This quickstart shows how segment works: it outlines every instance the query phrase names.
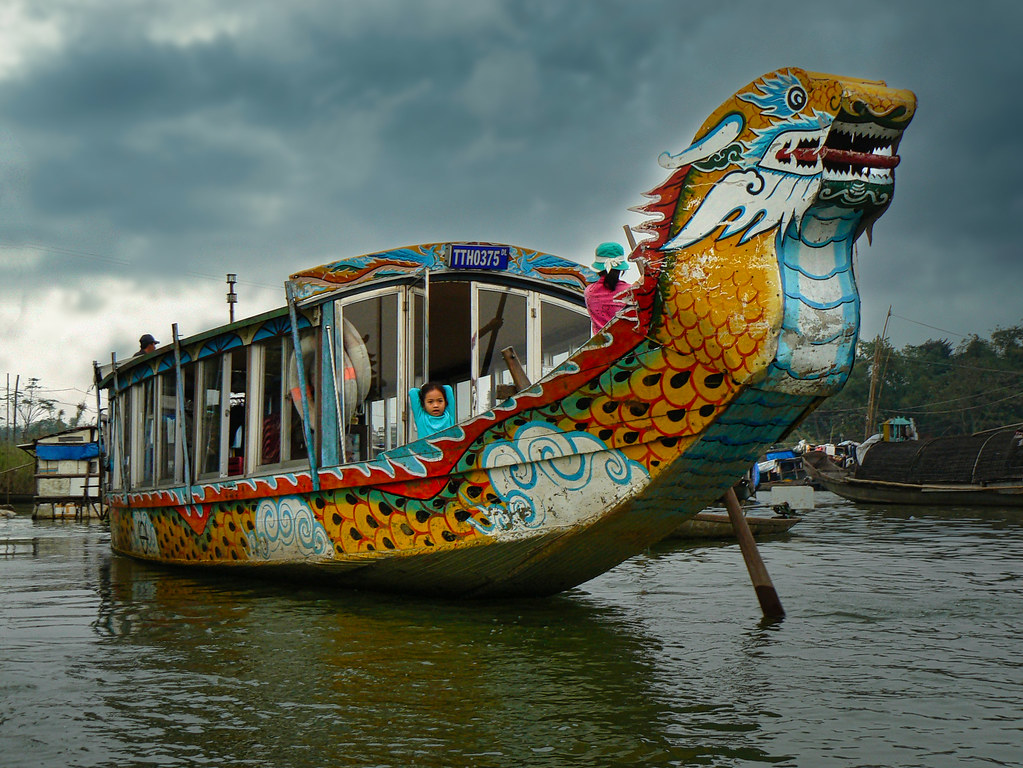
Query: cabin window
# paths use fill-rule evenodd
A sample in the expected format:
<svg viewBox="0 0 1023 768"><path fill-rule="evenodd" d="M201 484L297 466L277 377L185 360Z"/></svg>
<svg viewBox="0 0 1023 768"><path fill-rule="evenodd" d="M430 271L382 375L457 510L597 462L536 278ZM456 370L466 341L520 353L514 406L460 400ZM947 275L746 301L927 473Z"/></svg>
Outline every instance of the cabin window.
<svg viewBox="0 0 1023 768"><path fill-rule="evenodd" d="M427 368L429 334L426 325L426 295L420 290L412 290L412 327L410 331L408 344L412 349L412 368L410 372L411 386L420 387L429 380L429 372Z"/></svg>
<svg viewBox="0 0 1023 768"><path fill-rule="evenodd" d="M194 364L182 367L182 378L184 417L182 428L175 439L179 447L184 465L178 476L179 480L185 478L187 466L187 475L194 475L196 470L194 462L196 453L193 447L195 420L196 388L197 368Z"/></svg>
<svg viewBox="0 0 1023 768"><path fill-rule="evenodd" d="M254 354L258 364L259 397L258 442L258 465L271 466L309 458L304 435L301 391L296 358L291 338L288 334L254 346ZM317 390L316 363L317 359L314 330L304 329L299 333L303 350L303 371L305 375L311 423L317 424ZM238 378L232 390L240 395L246 391L243 380ZM238 444L243 446L247 443L244 438Z"/></svg>
<svg viewBox="0 0 1023 768"><path fill-rule="evenodd" d="M156 378L149 378L142 383L142 412L143 468L141 483L144 486L150 487L154 485L156 473L156 452L158 444L158 421L156 405Z"/></svg>
<svg viewBox="0 0 1023 768"><path fill-rule="evenodd" d="M224 354L200 362L199 374L201 385L199 393L201 414L198 439L199 475L221 477L242 474L244 469L246 409L248 381L248 358L246 348L236 348Z"/></svg>
<svg viewBox="0 0 1023 768"><path fill-rule="evenodd" d="M220 446L223 427L223 376L224 360L221 356L204 360L199 363L199 371L198 412L200 416L199 431L196 455L198 476L208 476L220 473Z"/></svg>
<svg viewBox="0 0 1023 768"><path fill-rule="evenodd" d="M282 454L281 443L283 400L284 395L283 382L283 339L279 338L257 346L257 354L261 356L262 370L262 385L261 389L263 400L261 431L262 431L260 465L270 465L280 463Z"/></svg>
<svg viewBox="0 0 1023 768"><path fill-rule="evenodd" d="M398 342L405 334L399 329L399 294L393 291L349 302L341 307L339 325L353 329L366 353L369 380L361 406L355 410L347 431L347 455L354 459L365 460L404 442L406 405L403 397L399 397L399 350L406 347Z"/></svg>
<svg viewBox="0 0 1023 768"><path fill-rule="evenodd" d="M123 476L123 464L125 459L123 437L125 429L124 406L128 395L124 392L119 393L112 387L109 402L110 417L108 423L108 450L110 457L110 482L111 488L120 488L124 487Z"/></svg>
<svg viewBox="0 0 1023 768"><path fill-rule="evenodd" d="M177 453L177 445L178 437L177 430L176 373L173 369L160 375L158 383L159 412L158 451L159 468L158 473L158 482L162 484L171 483L176 479Z"/></svg>
<svg viewBox="0 0 1023 768"><path fill-rule="evenodd" d="M116 449L115 457L118 487L129 489L133 486L132 466L138 467L138 462L133 460L133 454L135 450L134 437L139 431L136 427L135 407L139 396L137 387L129 387L121 392L116 400L116 404L118 412L117 431L115 435Z"/></svg>
<svg viewBox="0 0 1023 768"><path fill-rule="evenodd" d="M429 311L428 379L451 385L455 393L456 421L462 421L472 414L472 338L473 330L471 304L471 284L467 282L431 283L430 290Z"/></svg>
<svg viewBox="0 0 1023 768"><path fill-rule="evenodd" d="M288 390L284 396L288 405L284 410L283 461L307 460L309 455L305 440L304 415L297 363L298 358L294 351L292 339L290 335L284 339ZM305 329L300 332L300 343L302 347L302 363L307 392L307 405L311 424L316 425L318 421L318 393L320 388L317 372L318 351L313 329ZM315 439L316 432L315 427L310 432Z"/></svg>
<svg viewBox="0 0 1023 768"><path fill-rule="evenodd" d="M587 314L579 309L568 304L554 300L542 299L540 303L541 329L541 342L539 350L539 377L545 376L569 358L571 354L590 338L590 322Z"/></svg>
<svg viewBox="0 0 1023 768"><path fill-rule="evenodd" d="M121 479L123 487L127 489L132 486L132 456L134 448L134 436L138 431L135 427L134 404L137 399L137 388L130 388L123 392L121 400L122 412L122 434L119 442L122 474Z"/></svg>
<svg viewBox="0 0 1023 768"><path fill-rule="evenodd" d="M508 289L498 290L480 287L477 292L476 333L476 344L477 412L485 411L513 394L517 391L501 351L509 346L513 347L521 362L527 361L529 353L527 329L527 297L525 293Z"/></svg>
<svg viewBox="0 0 1023 768"><path fill-rule="evenodd" d="M227 354L227 363L229 367L227 402L229 410L227 418L228 430L226 435L227 475L232 476L244 473L246 464L245 460L248 378L248 356L246 348L238 348Z"/></svg>

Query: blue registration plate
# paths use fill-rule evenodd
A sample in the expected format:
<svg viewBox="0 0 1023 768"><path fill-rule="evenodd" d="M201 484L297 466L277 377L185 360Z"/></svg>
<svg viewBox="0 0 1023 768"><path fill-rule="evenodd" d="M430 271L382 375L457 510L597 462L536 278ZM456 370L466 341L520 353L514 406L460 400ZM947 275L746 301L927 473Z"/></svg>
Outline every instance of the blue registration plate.
<svg viewBox="0 0 1023 768"><path fill-rule="evenodd" d="M502 270L507 269L509 258L509 246L479 245L452 245L449 266L453 269L469 269Z"/></svg>

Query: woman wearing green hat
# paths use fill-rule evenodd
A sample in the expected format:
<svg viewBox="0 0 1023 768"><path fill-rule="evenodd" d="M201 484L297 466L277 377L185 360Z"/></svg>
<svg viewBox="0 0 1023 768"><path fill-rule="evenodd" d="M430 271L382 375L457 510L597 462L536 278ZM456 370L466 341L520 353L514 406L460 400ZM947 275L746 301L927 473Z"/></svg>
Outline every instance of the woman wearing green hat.
<svg viewBox="0 0 1023 768"><path fill-rule="evenodd" d="M633 286L621 280L622 273L627 270L628 266L623 247L617 242L604 242L597 246L592 269L600 274L598 280L588 286L584 291L585 303L591 319L591 330L594 335L625 307L625 303L619 298Z"/></svg>

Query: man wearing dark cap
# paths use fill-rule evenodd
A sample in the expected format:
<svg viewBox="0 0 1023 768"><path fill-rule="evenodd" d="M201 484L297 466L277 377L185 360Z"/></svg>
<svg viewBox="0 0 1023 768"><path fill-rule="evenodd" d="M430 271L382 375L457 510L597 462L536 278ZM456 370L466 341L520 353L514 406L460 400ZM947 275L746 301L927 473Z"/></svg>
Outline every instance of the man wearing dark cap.
<svg viewBox="0 0 1023 768"><path fill-rule="evenodd" d="M136 355L142 355L153 351L159 342L150 334L144 334L139 338L140 348Z"/></svg>

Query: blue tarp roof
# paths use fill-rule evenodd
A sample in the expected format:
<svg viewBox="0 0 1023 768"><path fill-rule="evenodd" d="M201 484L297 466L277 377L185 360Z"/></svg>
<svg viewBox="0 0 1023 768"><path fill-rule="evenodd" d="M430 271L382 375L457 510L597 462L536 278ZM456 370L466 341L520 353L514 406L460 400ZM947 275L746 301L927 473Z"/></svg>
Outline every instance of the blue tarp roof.
<svg viewBox="0 0 1023 768"><path fill-rule="evenodd" d="M35 446L35 452L38 458L44 460L80 460L98 457L100 455L98 443L93 442L82 444L48 444L40 443Z"/></svg>

